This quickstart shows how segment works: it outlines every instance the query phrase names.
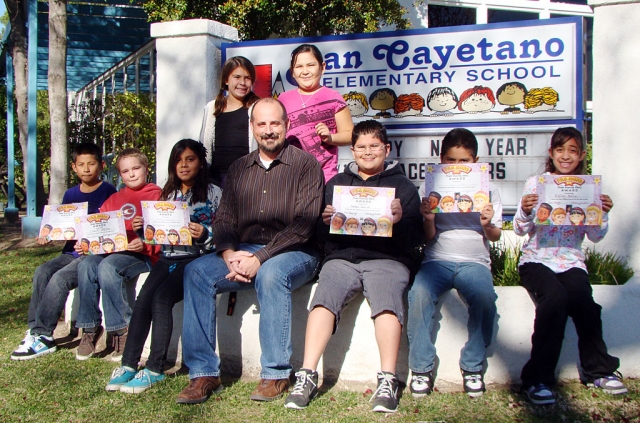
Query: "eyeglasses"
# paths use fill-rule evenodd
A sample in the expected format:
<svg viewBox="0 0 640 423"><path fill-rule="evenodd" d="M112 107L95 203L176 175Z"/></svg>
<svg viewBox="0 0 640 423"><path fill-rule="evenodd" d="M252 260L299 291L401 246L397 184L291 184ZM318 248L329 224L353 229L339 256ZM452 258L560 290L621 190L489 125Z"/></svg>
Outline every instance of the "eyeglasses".
<svg viewBox="0 0 640 423"><path fill-rule="evenodd" d="M378 152L382 151L386 148L386 144L373 144L369 146L361 145L357 145L351 148L353 149L353 150L360 153L364 152L368 149L372 152Z"/></svg>

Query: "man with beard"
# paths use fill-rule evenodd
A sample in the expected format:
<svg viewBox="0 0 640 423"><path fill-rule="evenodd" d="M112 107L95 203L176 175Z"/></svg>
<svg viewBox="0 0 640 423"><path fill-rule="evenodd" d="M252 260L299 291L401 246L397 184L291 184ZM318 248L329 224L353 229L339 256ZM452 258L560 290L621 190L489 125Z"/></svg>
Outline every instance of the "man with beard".
<svg viewBox="0 0 640 423"><path fill-rule="evenodd" d="M214 393L222 389L220 378L220 360L215 351L216 339L216 295L223 292L256 289L260 310L261 381L250 397L254 401L270 401L279 397L289 387L291 344L291 292L309 281L314 275L318 262L316 253L309 242L321 211L324 182L322 168L313 156L285 142L285 135L289 124L284 106L276 99L265 98L255 103L250 120L253 133L259 148L234 162L230 167L226 184L213 228L216 253L204 256L190 263L185 269L184 326L182 342L184 362L190 369L190 383L177 397L177 403L192 404L204 402Z"/></svg>

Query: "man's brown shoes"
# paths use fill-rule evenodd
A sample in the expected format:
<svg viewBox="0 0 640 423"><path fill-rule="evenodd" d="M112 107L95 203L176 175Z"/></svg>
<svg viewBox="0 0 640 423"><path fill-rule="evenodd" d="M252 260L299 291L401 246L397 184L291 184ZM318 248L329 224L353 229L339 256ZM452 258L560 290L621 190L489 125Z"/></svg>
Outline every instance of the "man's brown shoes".
<svg viewBox="0 0 640 423"><path fill-rule="evenodd" d="M177 397L176 402L180 404L196 404L204 402L214 393L220 392L223 388L221 381L219 377L196 377L198 378L191 379L189 385L184 389L181 392Z"/></svg>
<svg viewBox="0 0 640 423"><path fill-rule="evenodd" d="M250 396L250 400L261 401L272 401L282 396L283 393L288 389L289 385L289 379L288 378L284 379L262 379L256 388Z"/></svg>

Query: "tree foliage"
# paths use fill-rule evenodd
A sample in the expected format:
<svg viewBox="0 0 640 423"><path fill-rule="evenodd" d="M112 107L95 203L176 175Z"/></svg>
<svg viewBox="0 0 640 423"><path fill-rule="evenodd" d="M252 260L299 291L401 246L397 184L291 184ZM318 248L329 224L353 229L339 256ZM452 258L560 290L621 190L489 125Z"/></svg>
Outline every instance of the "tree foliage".
<svg viewBox="0 0 640 423"><path fill-rule="evenodd" d="M409 20L402 17L406 11L397 0L211 0L147 0L143 6L153 21L167 21L198 18L212 19L229 25L238 29L240 37L245 40L264 39L275 36L282 37L315 36L376 31L383 26L390 26L400 30L410 28Z"/></svg>
<svg viewBox="0 0 640 423"><path fill-rule="evenodd" d="M150 170L153 172L155 168L156 132L156 110L155 103L151 101L147 95L137 95L132 92L105 96L104 106L100 99L87 101L76 106L71 110L77 117L70 121L69 135L70 147L72 150L75 144L85 142L94 142L102 148L108 163L112 167L112 161L116 154L125 148L133 147L138 148L148 157ZM106 172L108 177L115 184L117 180L117 175L112 168ZM76 175L71 175L74 181Z"/></svg>

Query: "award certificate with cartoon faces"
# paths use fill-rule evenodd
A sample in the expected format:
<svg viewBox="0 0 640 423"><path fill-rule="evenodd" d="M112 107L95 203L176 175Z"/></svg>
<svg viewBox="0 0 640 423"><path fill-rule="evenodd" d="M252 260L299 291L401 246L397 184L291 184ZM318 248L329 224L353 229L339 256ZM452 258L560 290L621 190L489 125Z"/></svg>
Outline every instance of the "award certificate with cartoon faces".
<svg viewBox="0 0 640 423"><path fill-rule="evenodd" d="M390 188L354 186L334 186L332 206L337 210L330 222L330 234L392 237L392 230L391 203L395 197L395 188Z"/></svg>
<svg viewBox="0 0 640 423"><path fill-rule="evenodd" d="M80 241L83 253L92 255L99 254L107 254L126 250L128 243L126 231L125 221L121 211L112 211L110 212L103 212L77 217L75 226L78 238Z"/></svg>
<svg viewBox="0 0 640 423"><path fill-rule="evenodd" d="M550 226L570 225L574 226L593 225L602 226L602 203L600 198L602 179L601 175L538 175L536 190L538 197L538 203L535 210L536 215L534 219L535 225Z"/></svg>
<svg viewBox="0 0 640 423"><path fill-rule="evenodd" d="M426 165L425 182L425 193L430 203L432 213L457 213L480 212L486 204L490 203L490 190L489 186L490 178L490 165L486 163L460 163L456 164L430 164Z"/></svg>
<svg viewBox="0 0 640 423"><path fill-rule="evenodd" d="M148 244L181 245L191 245L192 241L188 227L190 220L190 212L188 203L177 201L142 201L142 214L144 221L144 242Z"/></svg>
<svg viewBox="0 0 640 423"><path fill-rule="evenodd" d="M46 205L44 208L39 235L40 238L45 238L50 241L55 240L77 240L75 225L75 217L86 216L88 212L88 202L82 202L80 203L75 203L55 205Z"/></svg>

